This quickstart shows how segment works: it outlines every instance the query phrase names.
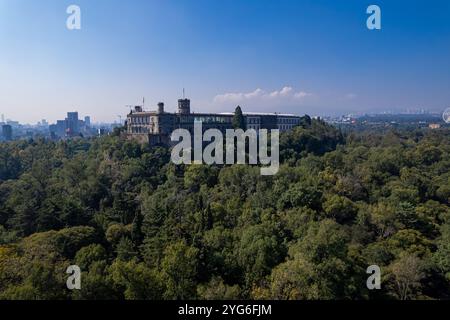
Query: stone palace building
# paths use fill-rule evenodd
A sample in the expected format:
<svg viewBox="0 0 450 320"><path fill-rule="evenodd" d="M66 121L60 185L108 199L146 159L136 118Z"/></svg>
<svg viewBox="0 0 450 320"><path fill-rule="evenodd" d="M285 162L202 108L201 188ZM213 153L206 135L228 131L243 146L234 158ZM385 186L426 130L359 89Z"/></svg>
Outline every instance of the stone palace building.
<svg viewBox="0 0 450 320"><path fill-rule="evenodd" d="M126 125L128 138L137 140L143 143L158 144L170 144L170 136L175 129L181 128L186 129L193 133L195 122L202 122L203 130L205 131L212 128L218 129L224 133L226 129L233 129L232 124L234 113L191 113L190 103L190 99L178 99L178 108L176 113L169 113L164 111L164 103L159 102L155 111L145 111L142 106L136 106L127 116ZM300 117L290 114L266 113L243 113L247 129L254 129L257 131L260 129L279 129L281 132L289 130L300 123Z"/></svg>

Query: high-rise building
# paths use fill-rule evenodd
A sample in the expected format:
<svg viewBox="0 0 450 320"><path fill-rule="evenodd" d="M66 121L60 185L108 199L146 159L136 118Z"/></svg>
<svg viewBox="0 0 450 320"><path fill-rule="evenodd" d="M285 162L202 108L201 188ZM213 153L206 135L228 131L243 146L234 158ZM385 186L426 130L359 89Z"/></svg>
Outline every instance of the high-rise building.
<svg viewBox="0 0 450 320"><path fill-rule="evenodd" d="M79 127L78 112L68 112L67 115L67 130L69 135L76 135L79 133L80 133Z"/></svg>
<svg viewBox="0 0 450 320"><path fill-rule="evenodd" d="M12 126L10 125L2 125L2 133L3 139L7 141L11 141L12 139Z"/></svg>
<svg viewBox="0 0 450 320"><path fill-rule="evenodd" d="M49 128L51 134L55 138L67 138L74 137L82 135L87 136L94 134L91 130L91 120L90 116L84 117L84 120L79 119L79 115L78 112L68 112L65 120L57 120L56 125L50 125Z"/></svg>
<svg viewBox="0 0 450 320"><path fill-rule="evenodd" d="M55 134L60 137L64 137L66 133L67 125L67 121L65 120L57 120Z"/></svg>
<svg viewBox="0 0 450 320"><path fill-rule="evenodd" d="M5 117L3 113L1 116L1 122L4 123L5 123Z"/></svg>

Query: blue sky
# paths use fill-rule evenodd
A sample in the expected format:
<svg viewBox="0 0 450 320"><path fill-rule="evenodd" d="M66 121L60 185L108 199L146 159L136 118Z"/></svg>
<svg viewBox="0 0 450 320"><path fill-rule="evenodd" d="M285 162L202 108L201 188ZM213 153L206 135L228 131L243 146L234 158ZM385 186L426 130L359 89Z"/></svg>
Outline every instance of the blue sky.
<svg viewBox="0 0 450 320"><path fill-rule="evenodd" d="M158 101L165 101L168 110L174 110L184 86L194 111L231 111L239 103L245 111L267 111L317 115L413 108L426 108L438 111L450 106L450 1L442 0L431 1L297 0L128 0L0 0L0 113L22 122L35 122L43 118L53 121L64 116L67 111L78 110L82 116L88 114L98 121L112 121L128 112L124 105L140 103L146 96L146 107L151 110ZM371 4L379 4L382 14L382 30L372 32L366 28L366 8ZM66 28L66 9L71 3L81 7L81 30L71 31Z"/></svg>

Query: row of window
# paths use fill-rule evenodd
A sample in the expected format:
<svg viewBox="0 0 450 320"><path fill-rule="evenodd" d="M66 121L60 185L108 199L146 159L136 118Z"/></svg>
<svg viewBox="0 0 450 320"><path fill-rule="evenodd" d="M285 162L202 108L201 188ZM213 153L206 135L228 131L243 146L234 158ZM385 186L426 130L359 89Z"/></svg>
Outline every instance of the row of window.
<svg viewBox="0 0 450 320"><path fill-rule="evenodd" d="M154 122L153 119L153 117L143 116L141 117L133 117L129 118L130 123L135 124L149 124Z"/></svg>
<svg viewBox="0 0 450 320"><path fill-rule="evenodd" d="M215 116L194 116L194 122L215 123L232 123L232 117ZM148 124L156 122L153 117L145 116L138 116L129 118L130 123L135 124ZM278 124L297 124L300 120L297 118L278 118ZM260 124L262 118L258 117L247 117L247 124ZM189 123L192 121L192 117L181 117L181 123Z"/></svg>
<svg viewBox="0 0 450 320"><path fill-rule="evenodd" d="M149 132L149 128L147 127L133 127L135 126L131 127L131 133L142 134L150 133Z"/></svg>
<svg viewBox="0 0 450 320"><path fill-rule="evenodd" d="M284 131L292 129L294 126L295 125L278 125L279 130Z"/></svg>
<svg viewBox="0 0 450 320"><path fill-rule="evenodd" d="M230 123L232 122L232 118L231 117L215 116L197 116L194 118L194 122L213 123Z"/></svg>
<svg viewBox="0 0 450 320"><path fill-rule="evenodd" d="M278 118L277 122L280 124L298 124L299 120L298 118L293 118L289 117L291 118ZM247 117L247 123L250 124L260 124L261 120L261 118L259 117Z"/></svg>
<svg viewBox="0 0 450 320"><path fill-rule="evenodd" d="M278 123L285 124L297 124L299 121L299 119L297 118L278 118Z"/></svg>
<svg viewBox="0 0 450 320"><path fill-rule="evenodd" d="M250 124L259 124L260 122L260 118L252 118L248 117L247 119L247 123Z"/></svg>
<svg viewBox="0 0 450 320"><path fill-rule="evenodd" d="M151 129L150 127L142 126L130 126L130 132L133 133L151 133ZM230 126L218 125L212 125L210 126L203 126L204 131L210 128L213 128L218 129L224 132L226 129L230 129ZM292 129L295 125L293 124L280 124L277 126L279 130L284 131ZM247 124L247 129L253 129L258 131L262 128L259 124L253 125L249 124L248 126ZM182 126L180 127L186 129L190 132L193 133L194 129L193 126Z"/></svg>
<svg viewBox="0 0 450 320"><path fill-rule="evenodd" d="M282 131L284 131L292 129L295 125L278 125L278 129ZM261 129L260 125L247 125L247 129L252 129L257 130L257 131Z"/></svg>

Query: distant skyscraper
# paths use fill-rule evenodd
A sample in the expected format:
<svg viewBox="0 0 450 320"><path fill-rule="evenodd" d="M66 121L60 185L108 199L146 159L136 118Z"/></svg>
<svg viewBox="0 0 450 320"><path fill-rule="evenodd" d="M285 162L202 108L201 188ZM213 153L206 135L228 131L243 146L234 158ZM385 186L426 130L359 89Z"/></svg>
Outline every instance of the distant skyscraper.
<svg viewBox="0 0 450 320"><path fill-rule="evenodd" d="M11 141L12 139L12 129L11 125L2 125L2 135L5 141Z"/></svg>
<svg viewBox="0 0 450 320"><path fill-rule="evenodd" d="M84 121L84 123L86 127L90 127L91 125L91 121L89 116L85 116Z"/></svg>
<svg viewBox="0 0 450 320"><path fill-rule="evenodd" d="M78 112L68 112L67 115L67 128L69 132L70 135L75 135L79 133L80 132L79 127Z"/></svg>
<svg viewBox="0 0 450 320"><path fill-rule="evenodd" d="M4 123L5 123L5 117L3 113L1 116L1 122Z"/></svg>
<svg viewBox="0 0 450 320"><path fill-rule="evenodd" d="M66 133L67 125L67 121L65 120L57 120L55 131L56 135L60 137L64 137Z"/></svg>

